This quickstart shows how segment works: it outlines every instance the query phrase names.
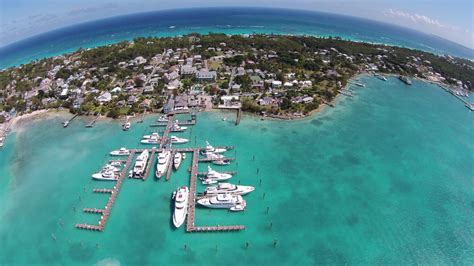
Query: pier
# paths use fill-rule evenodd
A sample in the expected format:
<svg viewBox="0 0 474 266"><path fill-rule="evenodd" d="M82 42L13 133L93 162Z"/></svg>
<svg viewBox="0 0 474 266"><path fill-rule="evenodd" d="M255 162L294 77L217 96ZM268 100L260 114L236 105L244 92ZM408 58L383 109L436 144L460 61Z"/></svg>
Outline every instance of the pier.
<svg viewBox="0 0 474 266"><path fill-rule="evenodd" d="M135 156L135 150L132 150L121 173L120 174L118 179L115 185L112 190L98 189L94 189L94 192L101 193L110 193L109 198L104 208L105 209L89 208L84 208L84 212L101 214L101 217L97 225L86 224L84 223L79 223L75 225L76 228L81 229L95 231L103 231L105 228L108 219L110 215L110 212L114 204L122 186L124 180L128 172L129 167L133 160Z"/></svg>
<svg viewBox="0 0 474 266"><path fill-rule="evenodd" d="M67 120L63 123L63 127L65 128L68 127L71 122L78 116L79 116L79 114L75 114L71 119Z"/></svg>
<svg viewBox="0 0 474 266"><path fill-rule="evenodd" d="M240 123L241 118L242 114L242 110L240 107L237 111L237 115L235 125L239 125Z"/></svg>
<svg viewBox="0 0 474 266"><path fill-rule="evenodd" d="M100 117L100 112L90 123L85 126L87 128L91 128L95 126L95 124Z"/></svg>
<svg viewBox="0 0 474 266"><path fill-rule="evenodd" d="M146 181L147 177L148 177L149 173L154 161L156 149L154 148L152 148L151 151L151 153L148 160L145 172L141 179L145 181Z"/></svg>

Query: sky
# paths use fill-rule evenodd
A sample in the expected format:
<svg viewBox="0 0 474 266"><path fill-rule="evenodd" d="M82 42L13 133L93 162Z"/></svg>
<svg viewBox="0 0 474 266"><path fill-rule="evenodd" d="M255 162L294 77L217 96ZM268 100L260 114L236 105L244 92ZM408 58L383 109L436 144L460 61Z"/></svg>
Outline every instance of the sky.
<svg viewBox="0 0 474 266"><path fill-rule="evenodd" d="M0 0L0 47L22 39L55 29L87 21L119 15L157 10L192 7L249 6L290 8L328 12L365 18L395 24L428 33L436 35L474 49L474 0L241 0L237 1L231 0L135 0Z"/></svg>

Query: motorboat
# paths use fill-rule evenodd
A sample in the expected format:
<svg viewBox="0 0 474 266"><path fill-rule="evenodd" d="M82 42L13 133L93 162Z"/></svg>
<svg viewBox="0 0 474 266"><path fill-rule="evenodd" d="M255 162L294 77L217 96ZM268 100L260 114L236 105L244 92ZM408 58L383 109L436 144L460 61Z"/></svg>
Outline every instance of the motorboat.
<svg viewBox="0 0 474 266"><path fill-rule="evenodd" d="M173 193L175 203L174 206L175 206L173 214L173 223L176 228L179 228L184 222L187 212L188 203L189 191L188 187L184 186L183 186L177 189L177 191Z"/></svg>
<svg viewBox="0 0 474 266"><path fill-rule="evenodd" d="M206 185L213 184L214 184L220 181L224 181L229 179L232 178L232 175L227 173L220 173L216 171L214 171L209 165L208 167L208 171L205 176L201 178L202 183Z"/></svg>
<svg viewBox="0 0 474 266"><path fill-rule="evenodd" d="M151 144L153 145L160 144L161 138L157 132L155 132L150 135L147 136L146 134L144 137L145 138L141 140L141 143L144 144ZM147 137L149 138L146 138Z"/></svg>
<svg viewBox="0 0 474 266"><path fill-rule="evenodd" d="M188 127L180 126L179 125L177 119L173 124L170 129L170 131L175 132L181 132L186 130L187 128Z"/></svg>
<svg viewBox="0 0 474 266"><path fill-rule="evenodd" d="M131 123L128 121L126 122L122 125L122 129L125 131L128 131L131 127Z"/></svg>
<svg viewBox="0 0 474 266"><path fill-rule="evenodd" d="M120 161L112 161L111 160L110 165L116 167L121 167L122 166L122 162Z"/></svg>
<svg viewBox="0 0 474 266"><path fill-rule="evenodd" d="M221 194L217 194L216 196L206 197L202 198L197 201L197 203L205 207L212 208L218 208L229 209L233 211L241 211L245 209L246 203L244 199L243 199L241 195L233 195L228 193L225 193Z"/></svg>
<svg viewBox="0 0 474 266"><path fill-rule="evenodd" d="M206 174L206 178L210 178L214 179L225 180L230 179L232 176L232 174L225 173L221 173L214 170L209 166L208 167L208 172Z"/></svg>
<svg viewBox="0 0 474 266"><path fill-rule="evenodd" d="M365 87L365 84L363 84L359 82L355 82L354 85L361 87Z"/></svg>
<svg viewBox="0 0 474 266"><path fill-rule="evenodd" d="M204 195L209 196L215 195L223 193L226 193L238 195L245 195L252 192L255 188L251 186L236 185L228 183L219 183L218 185L214 186L207 186L204 192Z"/></svg>
<svg viewBox="0 0 474 266"><path fill-rule="evenodd" d="M157 169L155 173L156 178L159 178L165 174L168 168L170 162L171 152L170 150L162 150L164 151L160 152L158 156Z"/></svg>
<svg viewBox="0 0 474 266"><path fill-rule="evenodd" d="M97 180L112 181L116 181L119 174L113 171L101 171L101 172L93 174L92 177L92 178Z"/></svg>
<svg viewBox="0 0 474 266"><path fill-rule="evenodd" d="M63 122L63 126L64 128L68 127L68 126L70 122L68 119L67 121Z"/></svg>
<svg viewBox="0 0 474 266"><path fill-rule="evenodd" d="M147 164L148 163L149 153L149 152L146 148L137 158L133 169L131 175L131 177L138 178L142 178L145 173Z"/></svg>
<svg viewBox="0 0 474 266"><path fill-rule="evenodd" d="M202 150L202 153L223 153L227 151L227 149L223 148L214 148L214 147L210 145L208 141L206 141L206 146L204 150Z"/></svg>
<svg viewBox="0 0 474 266"><path fill-rule="evenodd" d="M211 162L214 164L217 165L230 165L231 161L230 159L218 159Z"/></svg>
<svg viewBox="0 0 474 266"><path fill-rule="evenodd" d="M109 164L106 164L101 170L101 171L92 175L92 178L98 180L115 181L117 178L120 171L120 169Z"/></svg>
<svg viewBox="0 0 474 266"><path fill-rule="evenodd" d="M168 122L168 117L165 115L161 115L157 120L157 122Z"/></svg>
<svg viewBox="0 0 474 266"><path fill-rule="evenodd" d="M176 144L180 144L187 143L189 140L185 138L181 138L174 136L172 136L170 137L171 143Z"/></svg>
<svg viewBox="0 0 474 266"><path fill-rule="evenodd" d="M209 153L201 153L202 155L206 157L206 159L210 160L214 160L223 159L224 157L225 156L221 154Z"/></svg>
<svg viewBox="0 0 474 266"><path fill-rule="evenodd" d="M124 148L120 148L119 150L115 150L110 152L110 155L113 156L126 156L130 155L130 151L128 149Z"/></svg>
<svg viewBox="0 0 474 266"><path fill-rule="evenodd" d="M406 84L407 85L412 85L412 81L406 76L404 76L400 75L399 77L399 81L400 80Z"/></svg>
<svg viewBox="0 0 474 266"><path fill-rule="evenodd" d="M173 161L173 165L175 170L177 170L179 167L183 159L183 157L182 153L178 152L174 155Z"/></svg>
<svg viewBox="0 0 474 266"><path fill-rule="evenodd" d="M145 135L141 138L143 139L147 139L154 138L154 137L161 138L158 132L153 132L153 133L149 135Z"/></svg>

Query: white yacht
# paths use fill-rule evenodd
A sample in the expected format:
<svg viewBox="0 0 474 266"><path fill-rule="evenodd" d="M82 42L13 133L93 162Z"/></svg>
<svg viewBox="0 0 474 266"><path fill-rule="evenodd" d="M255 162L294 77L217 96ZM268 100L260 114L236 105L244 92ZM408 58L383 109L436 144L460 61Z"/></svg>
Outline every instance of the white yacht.
<svg viewBox="0 0 474 266"><path fill-rule="evenodd" d="M118 176L118 172L117 174L116 172L107 170L108 171L102 171L98 173L93 174L92 177L92 178L97 180L112 181L116 181Z"/></svg>
<svg viewBox="0 0 474 266"><path fill-rule="evenodd" d="M187 128L188 127L180 126L179 127L178 120L176 120L171 127L171 131L174 132L181 132L186 130Z"/></svg>
<svg viewBox="0 0 474 266"><path fill-rule="evenodd" d="M176 228L179 228L183 223L187 214L188 201L189 191L188 187L184 186L183 186L177 189L177 191L173 193L173 195L175 202L175 207L173 215L173 223Z"/></svg>
<svg viewBox="0 0 474 266"><path fill-rule="evenodd" d="M120 148L119 150L115 150L110 152L110 155L115 156L126 156L130 155L130 151L128 149L124 148Z"/></svg>
<svg viewBox="0 0 474 266"><path fill-rule="evenodd" d="M220 208L229 209L232 211L240 211L245 209L246 203L244 199L243 199L241 195L234 195L226 193L222 194L217 194L216 196L206 197L202 198L197 201L197 203L205 207L212 208Z"/></svg>
<svg viewBox="0 0 474 266"><path fill-rule="evenodd" d="M130 129L131 125L132 124L128 121L126 122L122 125L122 129L125 131L128 131Z"/></svg>
<svg viewBox="0 0 474 266"><path fill-rule="evenodd" d="M170 137L171 143L176 144L180 144L187 143L189 140L185 138L181 138L174 136L172 136Z"/></svg>
<svg viewBox="0 0 474 266"><path fill-rule="evenodd" d="M224 173L220 173L214 170L209 166L208 167L208 171L206 175L206 176L201 178L202 182L202 183L207 185L210 184L214 184L220 181L222 181L230 179L233 176L230 174Z"/></svg>
<svg viewBox="0 0 474 266"><path fill-rule="evenodd" d="M157 132L155 132L150 135L145 135L141 141L142 144L154 144L152 145L160 144L161 138Z"/></svg>
<svg viewBox="0 0 474 266"><path fill-rule="evenodd" d="M165 115L161 115L157 120L157 122L168 122L168 117Z"/></svg>
<svg viewBox="0 0 474 266"><path fill-rule="evenodd" d="M131 176L141 178L145 174L147 163L148 163L149 153L147 149L145 149L137 158L134 168L133 168Z"/></svg>
<svg viewBox="0 0 474 266"><path fill-rule="evenodd" d="M174 157L173 164L175 170L177 170L179 167L183 159L183 157L182 153L178 152L177 152Z"/></svg>
<svg viewBox="0 0 474 266"><path fill-rule="evenodd" d="M206 152L208 153L202 153L202 155L206 157L206 159L214 160L223 159L224 157L224 155L220 154L210 153Z"/></svg>
<svg viewBox="0 0 474 266"><path fill-rule="evenodd" d="M153 133L149 135L145 135L141 138L145 139L149 139L154 137L161 138L158 132L153 132Z"/></svg>
<svg viewBox="0 0 474 266"><path fill-rule="evenodd" d="M101 170L101 171L92 175L92 178L97 180L101 180L114 181L116 180L120 171L120 169L113 166L109 164L106 164Z"/></svg>
<svg viewBox="0 0 474 266"><path fill-rule="evenodd" d="M230 165L231 161L228 159L221 159L223 158L212 161L213 164L218 165Z"/></svg>
<svg viewBox="0 0 474 266"><path fill-rule="evenodd" d="M219 194L226 193L238 195L245 195L253 191L254 191L255 188L251 186L236 185L228 183L219 183L218 185L214 186L210 186L205 189L204 194L207 196L211 196Z"/></svg>
<svg viewBox="0 0 474 266"><path fill-rule="evenodd" d="M156 178L159 178L165 174L168 168L170 162L171 152L170 150L162 150L164 151L160 152L158 156L157 169L155 174Z"/></svg>
<svg viewBox="0 0 474 266"><path fill-rule="evenodd" d="M208 141L206 141L206 146L204 151L203 149L203 153L222 153L227 151L227 149L223 148L214 148L214 147L210 145Z"/></svg>

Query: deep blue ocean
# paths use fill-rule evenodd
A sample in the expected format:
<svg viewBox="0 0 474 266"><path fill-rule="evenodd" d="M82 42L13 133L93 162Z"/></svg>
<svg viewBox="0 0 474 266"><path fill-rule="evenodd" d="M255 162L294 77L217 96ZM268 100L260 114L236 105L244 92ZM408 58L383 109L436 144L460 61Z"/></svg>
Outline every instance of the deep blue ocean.
<svg viewBox="0 0 474 266"><path fill-rule="evenodd" d="M327 37L332 36L358 41L381 43L423 50L439 54L449 54L470 59L474 58L473 50L442 38L401 27L360 18L319 12L282 9L258 8L203 8L201 9L186 9L158 11L114 17L80 24L41 34L0 48L0 68L4 68L30 62L30 61L74 51L80 48L87 48L114 43L125 40L131 40L137 37L156 36L173 36L195 32L205 34L211 32L220 32L232 34L270 33L308 35Z"/></svg>

